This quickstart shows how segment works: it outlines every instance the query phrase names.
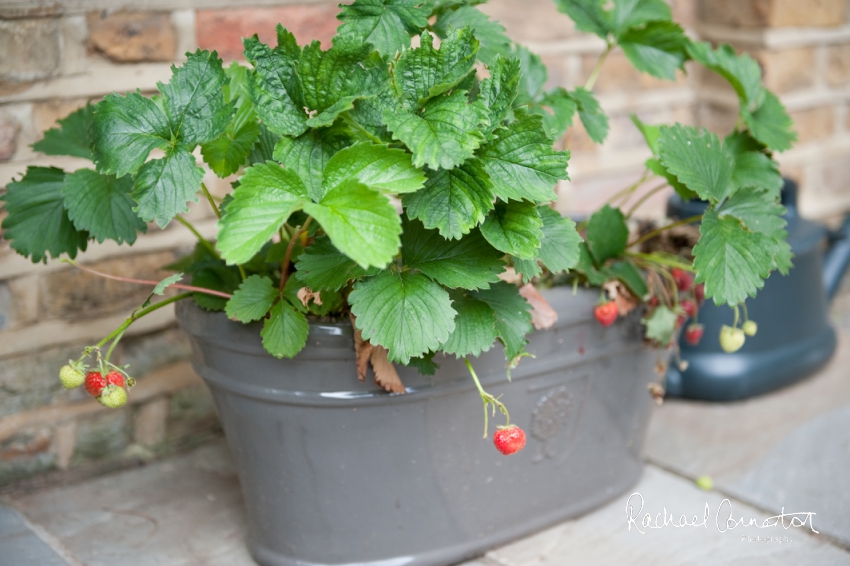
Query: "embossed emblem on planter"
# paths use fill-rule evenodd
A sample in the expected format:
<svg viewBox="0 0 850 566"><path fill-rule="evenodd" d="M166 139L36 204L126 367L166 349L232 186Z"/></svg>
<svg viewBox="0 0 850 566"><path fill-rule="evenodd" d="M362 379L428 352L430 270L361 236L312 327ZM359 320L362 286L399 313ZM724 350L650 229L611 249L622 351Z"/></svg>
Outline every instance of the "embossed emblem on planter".
<svg viewBox="0 0 850 566"><path fill-rule="evenodd" d="M583 405L589 391L590 381L590 375L585 375L565 385L558 386L546 392L538 401L532 413L532 420L530 431L533 437L541 441L539 450L533 457L533 462L538 463L548 459L557 459L556 466L564 463L575 442L577 426Z"/></svg>

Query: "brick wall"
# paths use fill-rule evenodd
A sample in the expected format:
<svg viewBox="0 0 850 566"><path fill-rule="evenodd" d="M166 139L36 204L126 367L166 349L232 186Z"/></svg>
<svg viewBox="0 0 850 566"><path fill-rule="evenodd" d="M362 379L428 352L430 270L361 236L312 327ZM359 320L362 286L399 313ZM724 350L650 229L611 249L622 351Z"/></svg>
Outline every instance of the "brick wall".
<svg viewBox="0 0 850 566"><path fill-rule="evenodd" d="M115 327L146 292L141 289L94 279L61 264L35 265L14 253L0 240L0 485L37 473L76 464L146 457L181 446L216 426L208 396L185 362L190 348L175 325L172 310L164 309L132 326L118 354L141 379L126 409L110 413L80 391L66 392L58 385L57 370L62 364ZM327 45L336 27L336 1L250 0L238 4L225 0L0 0L0 188L31 164L51 164L74 169L86 161L39 156L29 148L57 118L112 91L154 91L156 82L169 80L171 64L196 47L217 49L225 59L241 57L241 36L258 33L266 42L274 37L274 25L281 21L304 43L315 37ZM784 172L802 182L801 205L807 215L829 220L850 207L850 112L850 34L846 0L671 0L676 18L695 36L730 43L753 54L764 65L767 83L778 92L796 120L802 143L779 158ZM720 131L731 129L736 104L733 93L716 80L690 68L674 82L659 81L633 71L621 54L613 53L594 88L612 121L607 144L596 147L578 125L563 142L572 150L571 181L560 186L560 210L586 212L640 175L648 151L628 117L635 112L645 121L699 124ZM604 46L598 38L577 32L550 0L493 0L481 8L503 23L511 36L541 55L549 67L549 85L575 86L584 84ZM162 231L153 226L132 249L111 244L94 245L78 259L99 269L132 277L155 278L163 276L156 268L193 247L194 237L178 224ZM214 219L202 202L189 214L203 235L214 235ZM661 216L666 195L660 194L650 202L649 215ZM228 185L212 176L205 180L214 192L223 193Z"/></svg>

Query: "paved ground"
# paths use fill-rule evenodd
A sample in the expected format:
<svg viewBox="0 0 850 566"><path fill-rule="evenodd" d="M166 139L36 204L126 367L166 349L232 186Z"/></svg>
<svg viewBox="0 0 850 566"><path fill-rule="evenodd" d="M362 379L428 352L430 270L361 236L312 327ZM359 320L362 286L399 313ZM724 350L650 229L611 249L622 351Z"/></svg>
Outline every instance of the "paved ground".
<svg viewBox="0 0 850 566"><path fill-rule="evenodd" d="M773 394L740 403L715 404L670 400L654 414L646 451L649 463L642 479L633 490L595 512L495 550L462 566L629 565L850 565L850 418L850 335L843 334L836 358L817 376ZM0 566L254 566L243 545L243 509L235 473L224 443L216 442L184 456L70 486L43 490L14 497L0 512ZM720 532L726 518L762 521L783 511L814 514L802 528L740 526ZM644 528L640 519L648 512L654 517L665 509L673 516L703 517L706 507L710 516L705 526ZM694 479L705 474L714 478L714 491L707 492L695 487ZM627 505L632 503L635 521L629 529Z"/></svg>

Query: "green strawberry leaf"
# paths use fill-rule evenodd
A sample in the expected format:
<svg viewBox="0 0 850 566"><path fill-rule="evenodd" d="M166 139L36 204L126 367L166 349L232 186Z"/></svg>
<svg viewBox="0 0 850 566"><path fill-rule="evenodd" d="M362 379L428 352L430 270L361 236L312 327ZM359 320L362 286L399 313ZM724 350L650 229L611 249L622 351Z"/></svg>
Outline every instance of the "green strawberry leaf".
<svg viewBox="0 0 850 566"><path fill-rule="evenodd" d="M377 275L357 282L349 296L352 313L356 316L356 327L362 331L363 338L387 348L390 360L408 364L411 358L421 356L430 351L436 351L447 339L455 327L454 319L457 313L452 307L449 295L441 286L420 273L410 272L396 273L386 270Z"/></svg>
<svg viewBox="0 0 850 566"><path fill-rule="evenodd" d="M71 113L63 119L58 120L59 127L46 130L42 139L31 145L32 149L47 155L59 155L77 157L93 160L91 148L91 137L89 131L94 115L95 107L88 102L85 106Z"/></svg>
<svg viewBox="0 0 850 566"><path fill-rule="evenodd" d="M557 212L546 206L541 206L536 209L543 223L541 230L543 234L538 257L552 273L557 273L571 269L577 265L580 255L579 245L583 240L576 230L576 224L572 219L563 217Z"/></svg>
<svg viewBox="0 0 850 566"><path fill-rule="evenodd" d="M350 281L378 273L379 269L375 267L365 270L336 248L327 236L322 236L315 239L299 256L295 263L297 279L305 286L309 287L315 291L335 291L343 287Z"/></svg>
<svg viewBox="0 0 850 566"><path fill-rule="evenodd" d="M609 275L606 272L598 270L594 264L594 261L590 253L586 242L579 243L579 259L577 264L575 270L585 275L588 283L593 286L600 286L610 279Z"/></svg>
<svg viewBox="0 0 850 566"><path fill-rule="evenodd" d="M660 176L665 178L667 182L679 195L685 201L698 198L697 193L691 190L679 181L677 177L671 173L661 162L659 159L651 158L646 161L645 165L648 170Z"/></svg>
<svg viewBox="0 0 850 566"><path fill-rule="evenodd" d="M658 140L660 136L660 127L657 125L652 125L642 122L636 114L630 114L630 119L642 134L649 148L656 157L659 153Z"/></svg>
<svg viewBox="0 0 850 566"><path fill-rule="evenodd" d="M430 229L437 228L442 236L448 239L458 239L483 221L488 211L492 208L494 197L490 180L481 160L474 158L453 169L435 171L427 170L425 187L417 192L404 195L402 200L405 210L410 217L420 219L425 227Z"/></svg>
<svg viewBox="0 0 850 566"><path fill-rule="evenodd" d="M366 270L369 266L385 267L398 252L401 227L397 212L386 196L360 183L355 179L350 179L327 191L317 203L307 202L302 209L317 220L338 249Z"/></svg>
<svg viewBox="0 0 850 566"><path fill-rule="evenodd" d="M413 166L410 153L399 149L392 149L387 146L368 143L359 143L337 152L328 162L324 172L323 190L329 190L349 179L355 179L368 187L389 193L399 194L413 192L422 188L426 180L425 173Z"/></svg>
<svg viewBox="0 0 850 566"><path fill-rule="evenodd" d="M296 71L296 67L301 54L293 36L279 26L279 45L273 49L259 41L257 35L243 40L246 59L254 65L255 72L251 73L250 90L255 110L267 128L276 134L297 137L307 129L307 115L304 110L304 103Z"/></svg>
<svg viewBox="0 0 850 566"><path fill-rule="evenodd" d="M791 148L793 144L797 139L797 134L793 129L793 122L779 99L771 92L765 89L763 102L756 110L751 113L742 108L741 112L745 122L753 137L774 151L780 152Z"/></svg>
<svg viewBox="0 0 850 566"><path fill-rule="evenodd" d="M89 237L88 233L77 229L71 221L65 209L62 191L65 177L65 172L58 168L29 166L21 180L8 183L6 193L0 197L4 202L3 208L7 215L2 222L4 237L15 251L31 259L33 263L47 260L47 255L56 258L63 253L74 259L78 250L85 251Z"/></svg>
<svg viewBox="0 0 850 566"><path fill-rule="evenodd" d="M406 366L415 368L420 374L424 375L433 376L439 368L439 365L433 361L434 352L429 352L420 357L412 357L406 365Z"/></svg>
<svg viewBox="0 0 850 566"><path fill-rule="evenodd" d="M271 308L269 319L265 320L261 334L263 347L276 358L291 358L301 351L306 344L309 331L309 326L305 315L294 308L288 301L281 300Z"/></svg>
<svg viewBox="0 0 850 566"><path fill-rule="evenodd" d="M778 202L778 196L762 189L753 187L746 187L738 191L723 204L717 211L719 217L731 216L737 218L751 231L763 233L783 242L787 236L785 229L787 223L783 216L788 211Z"/></svg>
<svg viewBox="0 0 850 566"><path fill-rule="evenodd" d="M654 21L643 27L627 29L621 36L618 43L626 56L636 69L661 79L676 80L676 70L683 70L684 63L687 59L687 46L689 41L682 28L677 24L666 21ZM660 4L669 11L667 4L662 0L658 0Z"/></svg>
<svg viewBox="0 0 850 566"><path fill-rule="evenodd" d="M522 282L527 283L543 273L543 269L538 260L536 259L526 260L518 258L512 257L512 264L516 273L522 276Z"/></svg>
<svg viewBox="0 0 850 566"><path fill-rule="evenodd" d="M663 165L689 189L697 193L701 199L717 203L728 197L732 188L731 182L735 164L735 160L715 134L703 129L677 124L671 127L660 126L660 136L658 140L660 158Z"/></svg>
<svg viewBox="0 0 850 566"><path fill-rule="evenodd" d="M433 36L425 30L420 37L420 48L404 50L395 65L393 76L393 83L397 96L410 104L422 106L430 99L453 89L472 72L480 42L475 38L470 27L452 31L441 43L439 49L433 48Z"/></svg>
<svg viewBox="0 0 850 566"><path fill-rule="evenodd" d="M735 155L735 166L732 177L732 182L735 192L745 187L764 189L773 196L778 197L784 182L778 169L778 164L772 159L763 153L754 151L748 151Z"/></svg>
<svg viewBox="0 0 850 566"><path fill-rule="evenodd" d="M582 87L579 87L569 93L576 103L581 121L590 138L596 143L603 143L608 134L609 126L607 115L604 112L593 94Z"/></svg>
<svg viewBox="0 0 850 566"><path fill-rule="evenodd" d="M736 305L742 302L749 296L754 297L758 289L763 288L764 280L776 264L774 256L776 246L775 241L764 233L750 231L736 218L730 215L722 217L712 210L708 210L704 215L700 226L701 238L693 250L694 266L697 271L695 283L705 283L705 297L713 298L716 305Z"/></svg>
<svg viewBox="0 0 850 566"><path fill-rule="evenodd" d="M479 99L489 110L489 120L491 128L496 128L507 116L517 95L520 78L520 59L496 56L493 62L488 68L491 76L481 81L479 88Z"/></svg>
<svg viewBox="0 0 850 566"><path fill-rule="evenodd" d="M609 259L620 257L625 251L629 233L624 216L619 208L614 208L606 204L603 208L595 212L588 220L586 236L587 247L593 259L596 266L600 267Z"/></svg>
<svg viewBox="0 0 850 566"><path fill-rule="evenodd" d="M512 201L508 202L498 201L481 226L481 234L497 249L521 259L533 259L537 257L543 234L541 230L543 223L534 203Z"/></svg>
<svg viewBox="0 0 850 566"><path fill-rule="evenodd" d="M224 178L237 172L241 166L245 164L260 134L260 125L256 120L256 116L251 106L243 106L236 114L233 121L219 137L212 141L203 144L201 149L204 160L219 177Z"/></svg>
<svg viewBox="0 0 850 566"><path fill-rule="evenodd" d="M615 34L620 36L620 42L624 34L632 28L646 24L652 25L652 23L669 21L672 16L670 6L663 0L614 0L614 5L610 17L611 28Z"/></svg>
<svg viewBox="0 0 850 566"><path fill-rule="evenodd" d="M445 11L441 13L434 25L434 29L441 38L447 38L453 29L461 29L469 26L480 43L480 48L477 55L478 59L488 65L492 64L498 56L510 54L512 42L507 36L505 28L500 23L493 21L476 7L467 5L458 7L455 11Z"/></svg>
<svg viewBox="0 0 850 566"><path fill-rule="evenodd" d="M261 123L260 128L259 136L255 144L249 153L247 163L251 165L262 163L273 159L274 149L280 137L269 130L265 125Z"/></svg>
<svg viewBox="0 0 850 566"><path fill-rule="evenodd" d="M279 295L278 289L274 287L271 278L252 275L244 280L228 301L225 310L228 318L245 323L259 320L266 315Z"/></svg>
<svg viewBox="0 0 850 566"><path fill-rule="evenodd" d="M765 90L761 82L761 69L758 63L747 54L737 55L733 47L727 44L722 44L715 50L708 42L690 42L687 46L687 50L690 57L707 68L724 77L735 90L744 109L759 104Z"/></svg>
<svg viewBox="0 0 850 566"><path fill-rule="evenodd" d="M502 254L494 249L481 235L478 230L474 230L459 240L446 240L435 230L427 230L420 221L403 219L402 247L402 258L405 266L418 270L446 287L470 289L485 288L499 280L498 276L504 269L505 265L501 258Z"/></svg>
<svg viewBox="0 0 850 566"><path fill-rule="evenodd" d="M516 286L501 281L486 289L473 292L470 296L487 304L493 309L496 319L496 329L499 340L504 344L507 361L512 362L524 353L527 342L526 335L533 330L530 304L520 295Z"/></svg>
<svg viewBox="0 0 850 566"><path fill-rule="evenodd" d="M129 194L133 188L133 180L128 176L117 179L111 175L103 175L89 169L81 169L66 175L62 192L69 217L77 229L88 231L99 243L107 239L113 240L120 244L124 242L131 244L135 242L137 232L145 233L147 226L133 211L135 204Z"/></svg>
<svg viewBox="0 0 850 566"><path fill-rule="evenodd" d="M610 266L607 271L625 285L633 295L639 299L642 299L648 295L649 291L643 275L634 265L626 261L617 261Z"/></svg>
<svg viewBox="0 0 850 566"><path fill-rule="evenodd" d="M514 107L521 106L537 100L541 94L544 86L548 78L548 72L539 55L533 53L523 46L516 45L515 48L515 56L520 60L521 72L519 84L518 94L514 102Z"/></svg>
<svg viewBox="0 0 850 566"><path fill-rule="evenodd" d="M413 165L418 168L427 165L432 169L450 169L462 163L473 156L474 151L484 142L484 136L481 130L488 125L488 108L478 101L468 104L466 91L456 90L449 95L441 96L429 100L420 113L414 113L397 107L384 109L383 120L395 139L402 141L413 153Z"/></svg>
<svg viewBox="0 0 850 566"><path fill-rule="evenodd" d="M172 285L179 282L183 279L184 273L177 273L162 280L156 285L152 291L152 295L156 295L160 296L164 295L166 289Z"/></svg>
<svg viewBox="0 0 850 566"><path fill-rule="evenodd" d="M604 10L604 0L554 0L559 11L568 15L573 21L578 30L595 34L604 39L607 39L609 34L612 30L609 13Z"/></svg>
<svg viewBox="0 0 850 566"><path fill-rule="evenodd" d="M222 88L228 81L222 66L222 62L215 52L197 50L195 53L189 53L185 64L179 68L172 66L172 79L168 84L156 83L163 96L164 106L173 133L180 142L190 147L214 140L227 128L233 114L233 105L226 102L222 93Z"/></svg>
<svg viewBox="0 0 850 566"><path fill-rule="evenodd" d="M577 103L569 93L561 87L557 87L543 95L538 104L534 104L529 107L529 112L540 115L543 120L543 126L549 136L554 139L561 139L573 123L573 118L578 108Z"/></svg>
<svg viewBox="0 0 850 566"><path fill-rule="evenodd" d="M155 221L160 228L166 227L174 216L188 210L187 201L198 202L196 195L203 178L203 168L197 167L195 158L185 146L177 146L167 151L165 158L150 160L141 167L135 177L135 184L132 196L137 203L136 213L144 221Z"/></svg>
<svg viewBox="0 0 850 566"><path fill-rule="evenodd" d="M202 153L204 160L217 175L223 178L236 173L241 166L245 165L260 135L261 127L258 121L250 97L248 70L234 61L225 72L230 81L223 88L227 102L235 102L236 110L231 121L224 132L215 140L202 144Z"/></svg>
<svg viewBox="0 0 850 566"><path fill-rule="evenodd" d="M169 148L172 134L168 119L163 109L154 101L136 92L123 96L116 94L106 95L103 101L95 106L93 122L91 128L92 153L99 172L115 175L120 178L129 173L135 173L146 161L152 149L157 148L164 150Z"/></svg>
<svg viewBox="0 0 850 566"><path fill-rule="evenodd" d="M297 138L293 138L285 136L281 137L275 146L273 155L275 160L279 161L284 167L297 173L307 188L308 193L312 199L316 200L320 198L322 190L323 171L333 155L347 146L352 140L341 130L334 128L315 129L311 128Z"/></svg>
<svg viewBox="0 0 850 566"><path fill-rule="evenodd" d="M233 199L228 205L225 213L219 223L219 233L217 247L228 264L241 264L250 260L287 220L294 211L299 210L308 197L306 189L297 174L273 162L269 162L248 168L240 179L240 184L232 193Z"/></svg>
<svg viewBox="0 0 850 566"><path fill-rule="evenodd" d="M470 355L477 357L482 351L486 352L492 347L498 336L496 329L496 317L493 309L486 302L457 293L452 296L452 307L458 312L454 320L455 328L440 348L445 354L455 354L458 358Z"/></svg>
<svg viewBox="0 0 850 566"><path fill-rule="evenodd" d="M493 193L504 200L526 200L537 203L548 202L557 199L554 188L560 179L569 179L566 170L570 152L552 150L552 140L545 134L541 116L524 114L507 127L495 130L494 139L480 149L478 155L482 160L493 184Z"/></svg>
<svg viewBox="0 0 850 566"><path fill-rule="evenodd" d="M378 55L373 55L373 46L352 35L340 35L335 38L332 47L326 51L322 51L320 42L315 40L303 49L297 68L305 104L309 110L313 111L317 114L307 120L307 125L313 127L331 126L340 113L352 109L355 100L377 95L387 82L387 68Z"/></svg>
<svg viewBox="0 0 850 566"><path fill-rule="evenodd" d="M676 328L678 315L670 309L663 305L659 305L650 316L642 321L646 326L646 339L657 342L660 346L667 346L672 342Z"/></svg>
<svg viewBox="0 0 850 566"><path fill-rule="evenodd" d="M421 2L417 0L355 0L352 4L342 6L337 18L343 22L336 32L341 35L352 35L373 45L382 56L393 56L398 52L410 47L411 35L417 35L428 26L429 10L418 6Z"/></svg>

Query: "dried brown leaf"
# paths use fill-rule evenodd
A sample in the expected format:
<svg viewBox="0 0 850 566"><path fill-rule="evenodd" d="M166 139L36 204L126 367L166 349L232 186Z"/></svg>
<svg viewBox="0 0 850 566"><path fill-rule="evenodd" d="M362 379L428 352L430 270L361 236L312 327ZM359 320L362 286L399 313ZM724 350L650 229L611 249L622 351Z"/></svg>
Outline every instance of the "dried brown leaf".
<svg viewBox="0 0 850 566"><path fill-rule="evenodd" d="M533 285L530 283L520 287L519 292L531 306L532 323L536 329L549 329L557 322L558 316L556 312L542 296Z"/></svg>
<svg viewBox="0 0 850 566"><path fill-rule="evenodd" d="M303 287L298 290L297 294L297 298L301 301L304 307L307 307L309 302L312 300L315 304L321 306L322 304L320 292L313 292L310 287Z"/></svg>
<svg viewBox="0 0 850 566"><path fill-rule="evenodd" d="M356 328L355 323L355 316L350 314L351 323L354 331L354 335L356 359L357 376L360 381L365 381L365 379L373 347L369 341L363 339L361 331Z"/></svg>
<svg viewBox="0 0 850 566"><path fill-rule="evenodd" d="M625 316L637 307L641 303L625 286L618 282L618 292L616 297L614 297L615 304L617 307L619 316Z"/></svg>
<svg viewBox="0 0 850 566"><path fill-rule="evenodd" d="M652 382L647 385L647 387L651 396L657 405L661 405L663 402L665 394L665 390L663 386L656 382Z"/></svg>
<svg viewBox="0 0 850 566"><path fill-rule="evenodd" d="M371 347L371 361L375 377L375 382L389 392L396 393L405 393L406 390L394 366L388 359L388 351L380 345L376 345Z"/></svg>
<svg viewBox="0 0 850 566"><path fill-rule="evenodd" d="M504 272L500 273L498 277L501 280L511 284L516 284L522 282L522 276L516 273L515 269L512 267L507 267Z"/></svg>

